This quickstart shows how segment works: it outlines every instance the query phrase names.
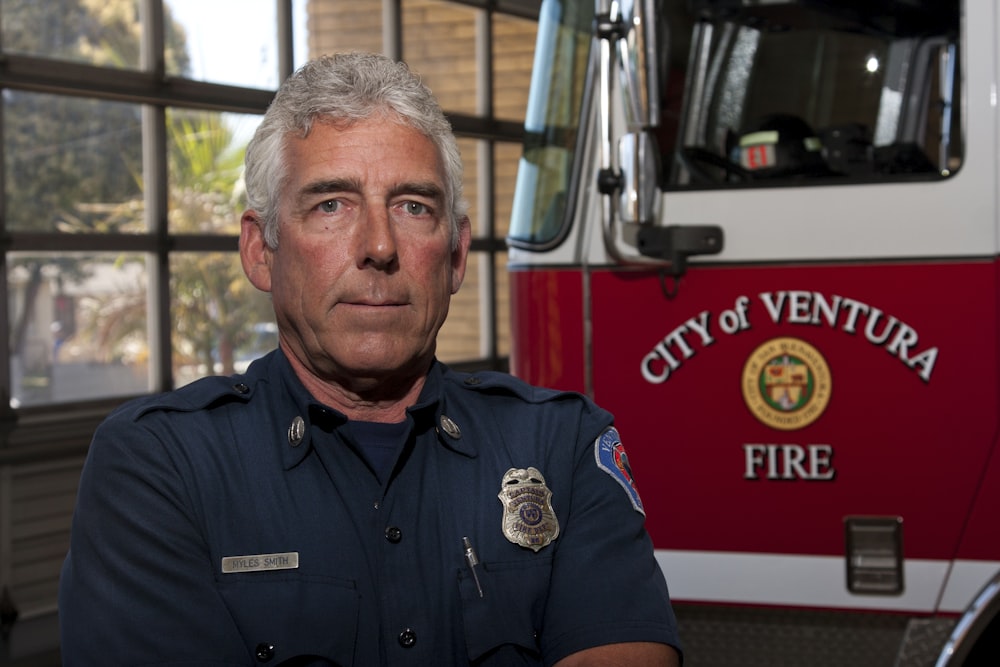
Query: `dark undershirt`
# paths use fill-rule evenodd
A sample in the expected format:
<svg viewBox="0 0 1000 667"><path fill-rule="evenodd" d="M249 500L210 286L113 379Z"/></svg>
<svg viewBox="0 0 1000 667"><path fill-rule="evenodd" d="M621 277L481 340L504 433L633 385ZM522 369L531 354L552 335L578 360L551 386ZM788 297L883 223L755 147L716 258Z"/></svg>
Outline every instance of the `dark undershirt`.
<svg viewBox="0 0 1000 667"><path fill-rule="evenodd" d="M409 433L409 420L396 423L388 423L361 421L349 421L352 436L357 444L359 453L376 475L380 482L384 483L391 473L399 452L402 450Z"/></svg>

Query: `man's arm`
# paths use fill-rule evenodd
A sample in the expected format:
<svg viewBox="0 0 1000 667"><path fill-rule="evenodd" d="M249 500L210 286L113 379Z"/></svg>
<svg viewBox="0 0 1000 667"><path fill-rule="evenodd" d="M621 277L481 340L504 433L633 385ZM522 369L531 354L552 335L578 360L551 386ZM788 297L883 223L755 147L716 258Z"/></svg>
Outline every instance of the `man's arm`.
<svg viewBox="0 0 1000 667"><path fill-rule="evenodd" d="M680 667L680 660L676 651L668 645L648 642L631 642L599 646L574 653L556 663L554 667Z"/></svg>
<svg viewBox="0 0 1000 667"><path fill-rule="evenodd" d="M557 540L542 638L542 654L553 660L571 659L562 665L676 665L679 661L679 642L676 623L663 574L654 555L653 543L645 529L645 514L630 474L617 463L616 455L626 459L616 430L607 427L596 436L587 436L575 449L572 490L568 494L569 508L565 530ZM593 426L584 426L582 433L594 433Z"/></svg>
<svg viewBox="0 0 1000 667"><path fill-rule="evenodd" d="M191 514L184 482L157 436L129 420L119 419L98 429L83 472L73 524L70 550L60 583L60 619L64 665L144 665L169 658L184 664L245 664L251 657L216 590L204 540Z"/></svg>

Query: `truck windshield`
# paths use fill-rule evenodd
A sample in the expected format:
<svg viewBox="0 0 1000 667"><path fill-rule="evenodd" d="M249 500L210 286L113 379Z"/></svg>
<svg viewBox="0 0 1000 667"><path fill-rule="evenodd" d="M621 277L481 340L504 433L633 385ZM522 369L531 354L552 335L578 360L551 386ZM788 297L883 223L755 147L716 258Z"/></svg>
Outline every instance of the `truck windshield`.
<svg viewBox="0 0 1000 667"><path fill-rule="evenodd" d="M654 129L663 167L659 185L663 190L829 184L950 177L961 165L959 29L959 0L775 0L765 3L746 3L733 0L662 0L655 5L668 36L669 51L661 60L662 116ZM558 243L572 219L576 181L590 177L579 164L574 177L575 135L585 111L586 65L591 43L592 4L545 0L542 14L557 27L540 27L524 154L519 171L511 233L512 245L537 248ZM587 10L587 17L568 14Z"/></svg>
<svg viewBox="0 0 1000 667"><path fill-rule="evenodd" d="M567 216L568 192L571 188L575 152L586 84L595 4L589 1L544 0L540 10L537 42L526 114L524 147L518 170L509 239L535 246L548 246L558 241Z"/></svg>

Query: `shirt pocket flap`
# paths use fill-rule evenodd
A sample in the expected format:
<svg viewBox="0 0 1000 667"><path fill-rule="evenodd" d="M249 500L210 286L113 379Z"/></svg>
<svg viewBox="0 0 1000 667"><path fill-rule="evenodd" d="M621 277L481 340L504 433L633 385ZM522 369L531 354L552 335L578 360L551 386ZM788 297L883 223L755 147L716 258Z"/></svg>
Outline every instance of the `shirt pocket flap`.
<svg viewBox="0 0 1000 667"><path fill-rule="evenodd" d="M262 573L237 575L230 579L225 576L219 583L219 589L252 655L261 662L299 664L299 659L310 656L319 660L307 664L324 664L323 658L337 665L352 665L359 619L359 598L354 582L323 577L313 577L285 574Z"/></svg>
<svg viewBox="0 0 1000 667"><path fill-rule="evenodd" d="M535 558L523 561L479 564L475 570L476 578L468 568L458 571L458 581L462 602L462 614L469 659L473 661L504 645L512 645L537 656L539 652L538 633L545 607L551 563L551 558Z"/></svg>

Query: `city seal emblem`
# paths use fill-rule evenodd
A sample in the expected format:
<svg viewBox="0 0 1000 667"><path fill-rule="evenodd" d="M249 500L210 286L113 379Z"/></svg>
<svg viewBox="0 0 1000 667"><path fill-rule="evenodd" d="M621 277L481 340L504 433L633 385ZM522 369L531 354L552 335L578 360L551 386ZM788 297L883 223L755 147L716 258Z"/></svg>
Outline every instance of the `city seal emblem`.
<svg viewBox="0 0 1000 667"><path fill-rule="evenodd" d="M546 485L543 475L534 466L526 469L511 468L503 476L498 496L504 507L502 523L502 532L510 542L537 552L557 538L560 530L557 518L551 505L552 493Z"/></svg>
<svg viewBox="0 0 1000 667"><path fill-rule="evenodd" d="M818 419L826 409L830 399L832 386L830 370L824 357L816 348L802 340L790 337L771 339L757 347L745 362L742 375L742 394L748 409L760 422L774 429L788 431L804 428Z"/></svg>

